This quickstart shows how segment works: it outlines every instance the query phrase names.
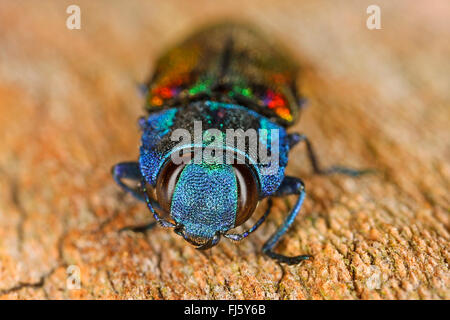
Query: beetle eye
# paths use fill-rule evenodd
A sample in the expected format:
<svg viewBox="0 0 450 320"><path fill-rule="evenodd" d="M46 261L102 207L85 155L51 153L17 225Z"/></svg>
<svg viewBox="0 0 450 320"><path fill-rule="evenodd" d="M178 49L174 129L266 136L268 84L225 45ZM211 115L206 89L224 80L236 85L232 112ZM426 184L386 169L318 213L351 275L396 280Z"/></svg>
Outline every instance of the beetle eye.
<svg viewBox="0 0 450 320"><path fill-rule="evenodd" d="M251 169L247 165L243 164L235 164L233 167L235 171L237 181L238 189L238 205L235 226L236 227L242 224L249 219L252 215L258 203L259 196L258 193L258 184L255 176Z"/></svg>
<svg viewBox="0 0 450 320"><path fill-rule="evenodd" d="M184 161L180 164L174 164L170 159L163 168L159 174L157 179L156 186L156 190L153 190L153 194L156 198L159 204L165 213L169 215L171 208L171 203L176 184L180 176L180 175L186 164Z"/></svg>

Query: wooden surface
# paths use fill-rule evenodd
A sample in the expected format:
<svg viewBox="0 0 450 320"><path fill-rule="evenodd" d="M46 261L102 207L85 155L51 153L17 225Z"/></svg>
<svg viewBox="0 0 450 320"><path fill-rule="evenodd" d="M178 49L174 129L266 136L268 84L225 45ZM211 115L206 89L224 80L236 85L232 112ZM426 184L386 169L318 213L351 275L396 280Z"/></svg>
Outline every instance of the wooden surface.
<svg viewBox="0 0 450 320"><path fill-rule="evenodd" d="M448 1L380 1L382 30L366 29L366 8L372 1L122 1L75 1L81 7L82 19L81 30L68 30L65 25L67 7L73 1L0 1L0 297L10 299L22 298L183 299L187 298L238 299L450 299L449 247L450 123L449 59L450 55L450 6ZM260 254L261 246L280 223L293 204L294 198L276 200L274 212L267 223L240 245L224 240L209 252L198 252L170 231L157 229L144 234L117 233L122 226L147 222L151 219L145 207L120 191L110 176L110 166L119 161L137 159L139 142L136 118L143 114L143 101L134 86L149 77L154 59L169 45L197 26L224 17L235 17L252 22L287 44L305 67L301 86L311 102L294 130L309 134L323 163L377 168L378 174L357 179L340 176L313 176L302 145L293 150L287 172L305 179L307 198L301 213L277 249L284 254L314 254L315 260L296 266L281 265ZM68 290L66 269L70 265L79 266L81 276L81 290Z"/></svg>

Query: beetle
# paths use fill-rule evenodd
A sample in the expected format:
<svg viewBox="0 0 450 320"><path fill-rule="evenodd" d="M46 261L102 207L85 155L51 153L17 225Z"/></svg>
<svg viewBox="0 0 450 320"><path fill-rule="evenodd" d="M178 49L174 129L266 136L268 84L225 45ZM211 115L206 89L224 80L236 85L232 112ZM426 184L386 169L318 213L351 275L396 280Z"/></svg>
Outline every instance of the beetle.
<svg viewBox="0 0 450 320"><path fill-rule="evenodd" d="M156 221L148 225L130 228L135 231L144 231L159 223L162 227L173 228L175 232L197 248L203 250L215 246L222 236L237 242L247 237L263 223L271 211L273 197L297 195L296 203L282 224L263 246L262 252L277 261L289 264L297 264L312 257L308 255L287 256L274 252L274 248L295 220L305 198L305 186L301 179L285 175L289 152L298 143L305 142L314 173L322 174L341 173L356 177L365 172L337 166L326 169L320 167L311 143L306 135L285 131L298 120L303 100L297 90L298 65L274 42L245 24L222 23L206 27L169 50L158 59L153 75L147 85L146 110L149 116L140 118L139 123L142 133L139 161L118 163L112 169L112 174L118 185L146 204ZM245 161L232 163L209 163L200 156L200 161L192 161L198 150L205 150L209 145L203 141L197 144L190 141L180 147L173 135L177 129L183 129L192 134L195 130L195 121L207 130L215 129L221 132L231 129L266 131L266 137L276 131L275 138L266 140L265 146L276 158L277 166L270 173L262 174L268 163L263 163L249 157L249 147L239 149L232 145L214 145L228 152L235 161L239 154ZM251 228L242 233L233 233L229 231L245 223L253 214L257 206L267 197L267 209ZM187 159L179 164L174 161L173 154L180 154ZM278 144L276 150L272 145L273 140Z"/></svg>

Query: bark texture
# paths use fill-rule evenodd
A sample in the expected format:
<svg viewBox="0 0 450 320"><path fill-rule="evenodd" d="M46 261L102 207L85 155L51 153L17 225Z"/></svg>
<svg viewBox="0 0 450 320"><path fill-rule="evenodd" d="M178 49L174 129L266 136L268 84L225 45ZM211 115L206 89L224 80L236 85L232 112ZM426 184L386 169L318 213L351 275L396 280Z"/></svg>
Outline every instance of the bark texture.
<svg viewBox="0 0 450 320"><path fill-rule="evenodd" d="M381 31L366 28L367 8L372 1L212 1L76 1L81 9L81 30L66 29L67 7L72 1L0 1L0 298L11 299L64 298L139 299L184 299L189 298L236 299L450 299L449 249L450 123L449 59L450 53L450 5L448 1L377 1L381 9ZM376 168L378 173L357 179L340 176L322 177L311 173L304 146L297 146L292 152L287 173L304 178L308 196L299 216L278 247L279 252L292 255L303 253L314 255L314 260L295 266L281 265L260 254L261 247L293 205L294 198L277 199L270 220L240 245L225 240L208 252L198 252L172 232L158 228L145 234L117 233L122 226L144 223L152 219L144 206L123 193L111 179L110 169L114 162L137 159L139 142L137 119L143 112L143 99L137 94L136 85L149 77L154 59L170 44L182 38L194 27L224 17L239 18L253 23L288 45L304 66L301 86L310 103L294 130L307 134L313 142L323 165L342 164L362 168ZM73 291L68 288L67 268L73 264L80 270L81 288Z"/></svg>

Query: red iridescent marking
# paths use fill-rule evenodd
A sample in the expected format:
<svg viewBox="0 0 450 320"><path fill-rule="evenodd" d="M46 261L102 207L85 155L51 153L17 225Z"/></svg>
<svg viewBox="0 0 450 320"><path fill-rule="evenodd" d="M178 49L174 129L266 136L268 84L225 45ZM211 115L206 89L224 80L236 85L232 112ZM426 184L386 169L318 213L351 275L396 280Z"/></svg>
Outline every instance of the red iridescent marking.
<svg viewBox="0 0 450 320"><path fill-rule="evenodd" d="M158 96L165 100L168 99L169 99L177 95L179 92L180 91L178 87L161 87L157 88L153 91L154 95Z"/></svg>
<svg viewBox="0 0 450 320"><path fill-rule="evenodd" d="M268 89L265 96L264 100L264 104L268 106L268 108L273 109L274 109L275 113L283 119L288 121L292 121L292 116L290 111L288 107L287 106L287 102L285 98L280 94Z"/></svg>
<svg viewBox="0 0 450 320"><path fill-rule="evenodd" d="M188 77L178 77L172 81L167 85L157 87L152 89L150 96L150 101L151 105L157 106L161 106L164 101L172 98L178 95L181 91L184 84L188 82Z"/></svg>

